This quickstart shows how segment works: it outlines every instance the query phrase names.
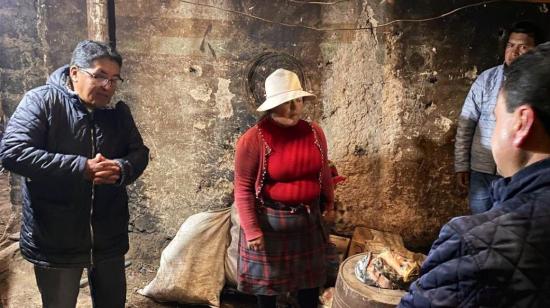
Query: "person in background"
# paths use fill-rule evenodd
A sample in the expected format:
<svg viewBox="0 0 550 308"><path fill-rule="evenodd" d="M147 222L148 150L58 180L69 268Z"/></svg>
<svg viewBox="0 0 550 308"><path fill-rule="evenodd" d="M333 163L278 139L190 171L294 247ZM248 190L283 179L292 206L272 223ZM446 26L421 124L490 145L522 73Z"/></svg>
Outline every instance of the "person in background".
<svg viewBox="0 0 550 308"><path fill-rule="evenodd" d="M514 61L506 71L502 88L498 95L496 107L494 111L496 122L491 141L493 155L499 172L504 178L494 181L491 191L495 204L490 210L480 214L455 218L444 226L422 266L420 278L412 284L408 293L402 298L399 307L550 307L550 41L537 47Z"/></svg>
<svg viewBox="0 0 550 308"><path fill-rule="evenodd" d="M46 84L27 92L9 121L0 146L0 158L5 169L25 177L22 184L23 204L20 249L24 258L33 263L37 283L42 299L43 307L63 308L76 306L80 279L84 268L87 268L93 307L124 308L126 297L126 285L124 257L129 248L128 233L128 198L126 187L140 176L148 164L148 149L144 144L128 107L123 101L110 108L109 103L117 88L123 81L120 74L122 58L116 51L105 44L93 41L81 41L74 49L70 65L63 66L51 74Z"/></svg>
<svg viewBox="0 0 550 308"><path fill-rule="evenodd" d="M455 169L458 187L463 191L468 191L468 197L470 209L474 214L484 212L491 208L492 204L489 192L491 182L499 178L491 152L490 138L495 124L493 112L495 107L498 92L502 84L504 71L520 56L533 48L542 41L542 33L535 24L528 22L518 22L507 31L508 35L504 56L504 63L484 71L475 81L466 97L458 123L455 145Z"/></svg>
<svg viewBox="0 0 550 308"><path fill-rule="evenodd" d="M279 68L265 80L266 98L257 111L266 111L267 115L242 135L237 142L235 161L235 202L241 224L238 267L238 289L243 292L256 295L259 307L276 307L276 295L296 291L301 308L318 307L319 287L324 285L326 278L326 264L325 251L328 235L323 230L322 216L328 221L334 220L334 198L332 177L327 157L327 143L322 129L316 123L309 123L301 119L305 97L315 96L303 90L297 75L293 72ZM319 202L322 198L325 210L322 215Z"/></svg>

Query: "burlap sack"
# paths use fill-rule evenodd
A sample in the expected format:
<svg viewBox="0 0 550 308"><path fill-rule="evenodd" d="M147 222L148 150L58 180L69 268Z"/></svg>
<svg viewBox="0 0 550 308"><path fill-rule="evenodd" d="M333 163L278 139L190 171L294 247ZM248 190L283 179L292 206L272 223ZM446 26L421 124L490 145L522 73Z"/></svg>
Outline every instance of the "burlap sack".
<svg viewBox="0 0 550 308"><path fill-rule="evenodd" d="M224 263L227 246L229 241L230 213L231 209L227 208L222 210L199 213L191 216L182 224L175 237L163 251L161 255L160 266L155 279L144 288L137 292L158 301L165 301L192 304L203 304L218 307L220 303L220 292L224 285L225 276Z"/></svg>
<svg viewBox="0 0 550 308"><path fill-rule="evenodd" d="M232 206L231 213L230 241L227 251L225 259L225 273L226 285L233 288L237 288L237 260L239 256L238 246L240 233L240 224L239 217L236 210L235 206Z"/></svg>

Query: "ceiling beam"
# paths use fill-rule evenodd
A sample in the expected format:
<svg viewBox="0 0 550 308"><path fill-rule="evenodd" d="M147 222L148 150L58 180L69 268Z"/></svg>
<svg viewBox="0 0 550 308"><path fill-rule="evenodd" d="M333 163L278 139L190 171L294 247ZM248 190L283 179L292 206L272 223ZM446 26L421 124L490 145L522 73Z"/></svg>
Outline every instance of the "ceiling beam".
<svg viewBox="0 0 550 308"><path fill-rule="evenodd" d="M514 1L519 2L523 2L540 3L550 3L550 0L511 0Z"/></svg>

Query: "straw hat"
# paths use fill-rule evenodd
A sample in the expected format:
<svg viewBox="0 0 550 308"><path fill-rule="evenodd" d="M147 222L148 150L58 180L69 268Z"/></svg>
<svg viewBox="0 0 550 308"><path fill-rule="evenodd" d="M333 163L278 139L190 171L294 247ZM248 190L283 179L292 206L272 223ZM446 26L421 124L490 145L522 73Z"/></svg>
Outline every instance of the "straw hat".
<svg viewBox="0 0 550 308"><path fill-rule="evenodd" d="M257 108L257 111L266 111L274 108L284 103L300 97L315 97L315 95L303 90L298 77L295 73L284 69L278 69L268 76L265 81L266 100Z"/></svg>

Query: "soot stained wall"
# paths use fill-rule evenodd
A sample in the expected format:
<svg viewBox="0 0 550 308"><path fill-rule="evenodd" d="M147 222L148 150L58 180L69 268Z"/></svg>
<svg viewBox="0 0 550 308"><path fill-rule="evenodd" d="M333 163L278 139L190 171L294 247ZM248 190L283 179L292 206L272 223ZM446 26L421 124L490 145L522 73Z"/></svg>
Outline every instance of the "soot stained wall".
<svg viewBox="0 0 550 308"><path fill-rule="evenodd" d="M409 23L398 23L391 26L343 34L326 33L322 45L324 60L322 92L323 122L329 138L331 155L342 173L349 177L347 182L337 190L339 205L338 229L342 232L349 232L357 225L400 233L408 245L416 249L426 249L437 235L441 225L453 217L469 213L465 198L457 194L453 164L453 153L457 119L469 87L481 71L503 62L503 51L500 47L500 30L519 20L529 19L550 30L550 20L547 7L541 4L513 3L495 3L465 10L444 18L427 22ZM335 26L375 26L397 19L418 19L436 16L473 1L353 1L340 3L322 10L323 22Z"/></svg>
<svg viewBox="0 0 550 308"><path fill-rule="evenodd" d="M175 0L149 1L115 1L117 46L125 59L122 73L126 80L116 96L129 104L147 145L151 148L151 162L143 177L131 186L131 258L141 258L155 265L162 249L188 215L204 210L229 206L232 202L233 155L236 138L256 121L257 115L245 89L247 65L263 52L284 52L301 61L306 75L307 88L320 96L308 105L307 116L323 125L328 138L331 159L348 179L337 191L339 210L337 229L346 234L357 224L400 233L412 248L426 248L436 236L441 225L451 217L468 213L465 199L455 193L452 157L456 121L465 96L475 77L487 68L502 62L502 52L499 48L499 29L518 19L532 19L548 29L550 25L548 10L543 4L499 3L468 9L442 19L420 23L400 23L374 30L321 32L272 24L205 7L191 5ZM68 61L76 42L86 38L86 1L47 0L35 1L5 1L0 3L0 95L3 113L10 116L25 91L44 83L48 74ZM216 0L207 3L277 21L322 27L349 27L374 26L399 18L423 18L440 14L473 1L347 1L332 5L297 4L288 1ZM12 181L13 191L17 191L17 181ZM18 204L17 193L11 200Z"/></svg>

